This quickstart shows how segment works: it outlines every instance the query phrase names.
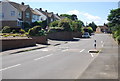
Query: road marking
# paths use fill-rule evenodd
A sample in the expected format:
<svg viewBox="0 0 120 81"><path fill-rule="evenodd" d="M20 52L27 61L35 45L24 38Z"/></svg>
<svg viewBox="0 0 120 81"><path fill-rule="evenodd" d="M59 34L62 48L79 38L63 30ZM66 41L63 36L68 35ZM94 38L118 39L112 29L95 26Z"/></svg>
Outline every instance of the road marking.
<svg viewBox="0 0 120 81"><path fill-rule="evenodd" d="M82 52L86 49L83 49L79 52Z"/></svg>
<svg viewBox="0 0 120 81"><path fill-rule="evenodd" d="M62 52L68 51L68 49L64 49L66 50L62 50Z"/></svg>
<svg viewBox="0 0 120 81"><path fill-rule="evenodd" d="M102 44L102 47L104 47L104 44Z"/></svg>
<svg viewBox="0 0 120 81"><path fill-rule="evenodd" d="M21 65L22 64L17 64L12 66L2 69L0 69L0 71L6 70L12 68L16 67Z"/></svg>
<svg viewBox="0 0 120 81"><path fill-rule="evenodd" d="M93 58L94 56L94 54L92 53L90 53Z"/></svg>
<svg viewBox="0 0 120 81"><path fill-rule="evenodd" d="M51 55L47 55L39 58L34 59L34 60L38 60L48 57L53 55L54 54L49 54Z"/></svg>
<svg viewBox="0 0 120 81"><path fill-rule="evenodd" d="M41 51L48 51L48 49L41 49Z"/></svg>
<svg viewBox="0 0 120 81"><path fill-rule="evenodd" d="M103 43L103 41L100 42Z"/></svg>

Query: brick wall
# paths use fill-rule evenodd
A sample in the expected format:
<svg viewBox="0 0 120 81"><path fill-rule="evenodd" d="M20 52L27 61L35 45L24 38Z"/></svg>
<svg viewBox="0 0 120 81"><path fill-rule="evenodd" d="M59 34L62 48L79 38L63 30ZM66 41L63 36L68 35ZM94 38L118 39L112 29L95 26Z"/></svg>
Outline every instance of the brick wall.
<svg viewBox="0 0 120 81"><path fill-rule="evenodd" d="M11 26L9 27L16 28L17 27L18 29L17 22L18 21L2 21L2 27L7 26ZM20 28L20 27L19 26L19 28Z"/></svg>
<svg viewBox="0 0 120 81"><path fill-rule="evenodd" d="M0 42L2 42L2 51L10 49L18 48L23 47L32 46L36 45L35 41L32 39L30 38L26 39L28 38L24 39L0 39Z"/></svg>
<svg viewBox="0 0 120 81"><path fill-rule="evenodd" d="M57 32L48 34L48 38L50 39L57 40L73 40L73 37L72 32L66 32L68 31L64 32Z"/></svg>

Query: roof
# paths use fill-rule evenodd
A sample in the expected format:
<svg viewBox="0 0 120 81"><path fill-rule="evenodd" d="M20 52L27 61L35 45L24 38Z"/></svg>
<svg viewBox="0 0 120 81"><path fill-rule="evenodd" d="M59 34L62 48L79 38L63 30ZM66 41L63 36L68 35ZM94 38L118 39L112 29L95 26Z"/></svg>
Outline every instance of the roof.
<svg viewBox="0 0 120 81"><path fill-rule="evenodd" d="M54 14L54 17L59 20L62 19L58 16L60 15Z"/></svg>
<svg viewBox="0 0 120 81"><path fill-rule="evenodd" d="M30 8L33 14L41 16L40 14L31 8Z"/></svg>
<svg viewBox="0 0 120 81"><path fill-rule="evenodd" d="M46 14L49 16L47 17L52 17L53 13L51 12Z"/></svg>
<svg viewBox="0 0 120 81"><path fill-rule="evenodd" d="M98 26L99 28L104 29L108 29L108 27L104 26Z"/></svg>
<svg viewBox="0 0 120 81"><path fill-rule="evenodd" d="M23 11L24 11L30 6L28 5L22 5L15 2L9 1L9 3L17 9Z"/></svg>

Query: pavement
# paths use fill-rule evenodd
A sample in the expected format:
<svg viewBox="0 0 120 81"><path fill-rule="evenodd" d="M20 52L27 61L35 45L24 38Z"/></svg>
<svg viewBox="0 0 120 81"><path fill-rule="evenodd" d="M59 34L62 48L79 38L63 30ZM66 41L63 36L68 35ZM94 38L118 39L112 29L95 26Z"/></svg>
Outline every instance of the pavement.
<svg viewBox="0 0 120 81"><path fill-rule="evenodd" d="M74 41L51 41L50 39L49 43L52 45L48 45L48 47L43 48L29 51L11 54L7 54L3 56L2 57L2 69L0 69L0 72L2 72L2 78L5 79L118 79L119 75L118 77L118 48L116 43L111 37L109 34L96 34L92 36L91 37L91 38L86 39L82 39ZM94 49L93 44L94 46L94 42L95 38L97 41L97 50L101 50L100 51L99 53L89 53L89 50ZM98 80L93 80L96 81Z"/></svg>

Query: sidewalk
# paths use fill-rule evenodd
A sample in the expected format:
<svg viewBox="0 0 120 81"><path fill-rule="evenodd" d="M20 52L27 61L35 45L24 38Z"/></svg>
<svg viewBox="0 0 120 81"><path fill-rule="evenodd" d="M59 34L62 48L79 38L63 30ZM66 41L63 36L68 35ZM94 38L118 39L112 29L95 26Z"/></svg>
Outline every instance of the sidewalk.
<svg viewBox="0 0 120 81"><path fill-rule="evenodd" d="M119 77L118 72L118 46L112 38L110 38L111 40L105 43L105 44L102 51L100 53L97 58L96 57L93 61L87 68L82 75L80 75L79 79L118 79L118 75Z"/></svg>
<svg viewBox="0 0 120 81"><path fill-rule="evenodd" d="M45 48L49 46L55 46L67 43L66 41L58 41L52 40L48 40L48 45L36 44L36 46L28 47L21 48L9 50L4 51L0 53L0 55L3 54L1 55L6 55L16 53L28 51L39 49Z"/></svg>

